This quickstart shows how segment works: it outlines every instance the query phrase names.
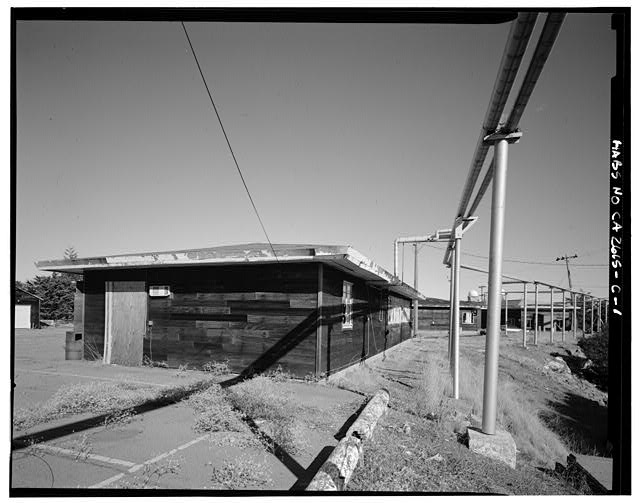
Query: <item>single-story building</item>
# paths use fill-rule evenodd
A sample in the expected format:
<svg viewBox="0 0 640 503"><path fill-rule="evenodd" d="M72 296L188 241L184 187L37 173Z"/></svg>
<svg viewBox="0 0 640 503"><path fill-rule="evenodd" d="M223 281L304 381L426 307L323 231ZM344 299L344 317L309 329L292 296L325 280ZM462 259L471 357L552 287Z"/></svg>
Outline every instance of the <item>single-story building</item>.
<svg viewBox="0 0 640 503"><path fill-rule="evenodd" d="M83 280L76 283L74 330L84 340L84 357L125 365L140 365L144 358L176 367L186 364L197 367L213 361L227 361L232 370L245 375L279 367L298 376L327 375L374 355L411 337L410 309L412 302L424 298L420 293L349 246L299 245L273 245L274 253L267 243L199 249L45 261L35 264L42 270L82 274Z"/></svg>
<svg viewBox="0 0 640 503"><path fill-rule="evenodd" d="M14 328L24 328L28 329L33 328L40 328L40 304L43 299L36 295L26 291L18 287L15 287L14 307L15 313L15 319Z"/></svg>
<svg viewBox="0 0 640 503"><path fill-rule="evenodd" d="M449 331L449 300L428 297L423 300L419 301L418 330L438 330ZM481 302L473 301L461 301L459 302L460 316L460 328L464 331L473 331L477 332L486 327L486 307Z"/></svg>

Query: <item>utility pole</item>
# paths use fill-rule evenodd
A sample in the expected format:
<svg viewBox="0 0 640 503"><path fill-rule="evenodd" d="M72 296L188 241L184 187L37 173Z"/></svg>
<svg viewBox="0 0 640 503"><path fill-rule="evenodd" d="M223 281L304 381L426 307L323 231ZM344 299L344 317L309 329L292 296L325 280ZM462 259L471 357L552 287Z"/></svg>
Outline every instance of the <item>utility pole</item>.
<svg viewBox="0 0 640 503"><path fill-rule="evenodd" d="M559 261L564 260L566 264L567 273L568 277L569 290L573 290L572 285L570 270L569 263L569 259L578 258L578 257L577 253L572 256L568 256L565 252L565 256L556 258L556 261Z"/></svg>
<svg viewBox="0 0 640 503"><path fill-rule="evenodd" d="M577 321L576 317L575 302L575 296L573 292L570 270L569 264L569 260L574 258L578 258L578 255L569 256L565 253L563 257L556 258L556 261L564 260L566 265L567 272L568 278L569 289L571 292L571 302L573 307L572 322L571 326L574 333L574 338L576 333L575 328ZM565 324L564 315L563 311L563 329L562 333L564 342L564 333L565 329L564 324ZM564 307L564 293L563 295L563 309Z"/></svg>
<svg viewBox="0 0 640 503"><path fill-rule="evenodd" d="M479 287L481 291L481 297L482 303L486 305L486 300L484 291L486 287L485 285L484 285L479 286Z"/></svg>

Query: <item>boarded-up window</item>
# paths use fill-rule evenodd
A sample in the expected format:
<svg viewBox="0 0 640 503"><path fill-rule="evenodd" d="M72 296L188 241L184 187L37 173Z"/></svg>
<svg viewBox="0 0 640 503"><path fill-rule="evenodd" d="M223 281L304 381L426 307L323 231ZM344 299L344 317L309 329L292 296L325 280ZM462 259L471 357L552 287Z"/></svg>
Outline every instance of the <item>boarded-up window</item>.
<svg viewBox="0 0 640 503"><path fill-rule="evenodd" d="M352 283L343 280L343 294L342 298L343 310L343 314L342 329L349 329L353 327L352 312L353 297L352 296Z"/></svg>

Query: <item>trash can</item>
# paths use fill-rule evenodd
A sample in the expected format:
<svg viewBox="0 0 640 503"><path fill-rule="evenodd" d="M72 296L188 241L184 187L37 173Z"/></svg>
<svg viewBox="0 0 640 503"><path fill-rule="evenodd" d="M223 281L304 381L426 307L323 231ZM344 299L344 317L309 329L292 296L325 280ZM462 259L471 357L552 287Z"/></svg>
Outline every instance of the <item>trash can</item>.
<svg viewBox="0 0 640 503"><path fill-rule="evenodd" d="M83 344L82 333L76 333L73 331L66 331L65 360L83 360Z"/></svg>

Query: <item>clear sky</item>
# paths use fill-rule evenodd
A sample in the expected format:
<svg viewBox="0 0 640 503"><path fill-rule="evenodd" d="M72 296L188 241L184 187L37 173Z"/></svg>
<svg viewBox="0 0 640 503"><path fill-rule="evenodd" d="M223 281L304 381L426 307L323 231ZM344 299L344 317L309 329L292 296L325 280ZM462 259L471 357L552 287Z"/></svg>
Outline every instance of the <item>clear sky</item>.
<svg viewBox="0 0 640 503"><path fill-rule="evenodd" d="M188 23L187 28L250 191L273 243L349 244L392 272L394 237L427 234L452 224L511 25ZM66 247L73 245L80 257L265 241L217 122L181 26L171 22L50 22L19 22L17 26L17 110L16 279L24 280L39 274L34 261L61 258ZM566 268L554 258L578 253L571 270L574 286L604 297L607 292L609 84L615 70L615 42L609 15L569 13L520 124L525 136L510 149L504 255L509 260L555 263L547 265L504 262L504 273L567 286ZM448 270L442 265L443 251L426 245L420 249L419 287L425 295L448 298ZM488 254L490 190L478 209L479 222L464 236L464 264L486 267ZM461 294L486 284L486 276L462 270ZM404 280L413 282L413 247L406 247ZM540 15L534 38L546 16Z"/></svg>

